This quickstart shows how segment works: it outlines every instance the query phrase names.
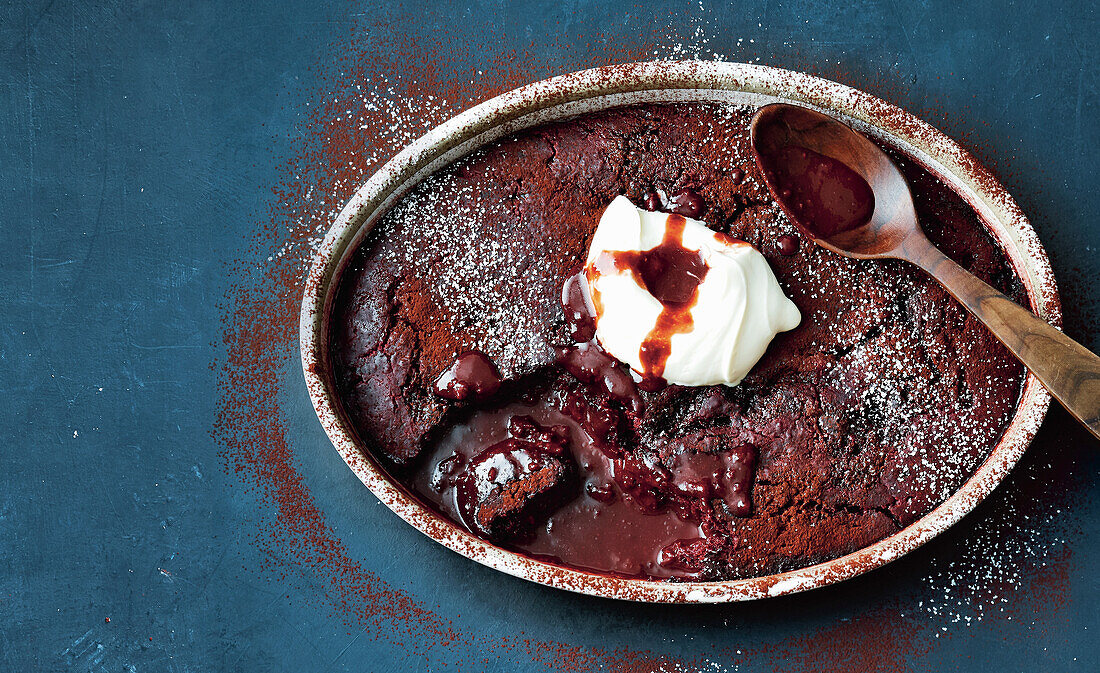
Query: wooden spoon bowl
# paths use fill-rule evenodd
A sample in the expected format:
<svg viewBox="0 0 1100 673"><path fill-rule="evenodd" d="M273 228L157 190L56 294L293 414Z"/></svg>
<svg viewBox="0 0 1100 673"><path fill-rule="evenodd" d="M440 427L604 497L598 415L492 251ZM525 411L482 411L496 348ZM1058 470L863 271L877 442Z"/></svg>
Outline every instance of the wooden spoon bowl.
<svg viewBox="0 0 1100 673"><path fill-rule="evenodd" d="M817 244L845 256L861 259L895 258L910 261L928 272L993 332L1000 341L1032 371L1057 400L1095 436L1100 437L1100 358L949 259L927 239L919 225L909 186L895 163L869 139L832 117L801 106L779 103L760 108L750 124L750 140L770 192L795 225Z"/></svg>

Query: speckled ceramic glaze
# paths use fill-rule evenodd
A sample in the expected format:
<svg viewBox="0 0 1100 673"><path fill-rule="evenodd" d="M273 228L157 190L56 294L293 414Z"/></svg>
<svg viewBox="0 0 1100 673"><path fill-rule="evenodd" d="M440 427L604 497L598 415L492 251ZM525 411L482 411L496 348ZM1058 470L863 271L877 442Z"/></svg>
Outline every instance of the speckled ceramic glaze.
<svg viewBox="0 0 1100 673"><path fill-rule="evenodd" d="M897 559L953 525L992 491L1024 453L1047 409L1051 397L1033 376L1028 374L1015 416L991 454L959 491L914 524L860 551L823 563L784 573L734 581L674 583L620 578L548 564L502 549L463 530L426 507L390 477L359 440L341 409L331 373L327 328L340 275L356 247L384 211L433 171L500 137L537 124L626 104L705 101L761 105L782 100L822 109L867 134L902 149L961 194L969 202L1004 249L1040 315L1057 326L1061 320L1058 295L1046 254L1027 220L1003 187L960 146L929 125L873 96L836 83L795 72L747 64L711 62L651 62L606 67L569 74L516 89L470 109L425 134L382 167L345 206L319 248L305 284L301 315L301 351L306 382L317 414L337 450L363 483L387 506L426 535L464 556L506 573L551 586L599 596L651 602L728 602L788 594L842 581Z"/></svg>

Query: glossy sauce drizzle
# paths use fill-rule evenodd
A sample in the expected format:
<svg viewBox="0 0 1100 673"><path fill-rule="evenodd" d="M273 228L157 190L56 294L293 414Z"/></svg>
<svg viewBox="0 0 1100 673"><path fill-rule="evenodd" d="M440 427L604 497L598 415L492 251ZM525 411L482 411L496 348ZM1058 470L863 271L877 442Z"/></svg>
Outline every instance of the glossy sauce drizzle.
<svg viewBox="0 0 1100 673"><path fill-rule="evenodd" d="M682 215L669 214L663 241L652 249L641 251L607 251L601 254L586 271L590 288L594 285L594 278L600 274L610 274L629 270L637 283L661 303L662 309L653 328L642 342L639 357L642 367L643 387L656 388L664 384L663 374L671 349L671 339L674 335L689 332L694 328L691 312L698 298L699 288L709 269L699 252L683 247L683 237L686 221Z"/></svg>
<svg viewBox="0 0 1100 673"><path fill-rule="evenodd" d="M875 203L873 190L859 174L838 160L801 147L791 145L769 154L760 154L767 180L774 188L779 199L799 223L817 237L824 238L862 226L871 219Z"/></svg>

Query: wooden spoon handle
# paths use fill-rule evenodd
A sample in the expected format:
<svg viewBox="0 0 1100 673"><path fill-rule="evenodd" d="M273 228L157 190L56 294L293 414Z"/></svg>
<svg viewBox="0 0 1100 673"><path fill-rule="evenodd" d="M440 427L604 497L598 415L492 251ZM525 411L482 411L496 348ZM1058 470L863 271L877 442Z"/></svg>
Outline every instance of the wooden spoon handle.
<svg viewBox="0 0 1100 673"><path fill-rule="evenodd" d="M1100 438L1100 358L1064 334L973 275L945 255L922 236L918 240L909 239L902 247L901 256L923 268L990 329L993 334L1039 379L1055 398L1095 436Z"/></svg>

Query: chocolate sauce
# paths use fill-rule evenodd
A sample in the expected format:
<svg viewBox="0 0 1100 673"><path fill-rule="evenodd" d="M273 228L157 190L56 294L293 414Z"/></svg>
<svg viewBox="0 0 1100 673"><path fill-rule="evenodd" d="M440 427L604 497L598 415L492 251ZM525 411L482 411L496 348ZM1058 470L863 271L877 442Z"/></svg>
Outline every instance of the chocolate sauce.
<svg viewBox="0 0 1100 673"><path fill-rule="evenodd" d="M559 445L579 469L583 483L573 482L568 494L557 490L549 501L557 505L545 520L545 504L537 504L533 520L525 511L518 520L525 526L517 532L512 528L505 529L506 539L499 538L500 528L480 533L532 556L571 566L630 576L696 578L702 566L694 549L676 547L677 542L703 539L701 527L649 494L658 482L665 484L668 477L628 457L619 459L584 419L602 416L587 409L583 399L574 399L568 412L552 394L525 404L510 404L496 411L480 411L465 424L456 426L434 449L424 470L417 471L412 484L417 493L451 517L473 528L479 524L467 518L478 514L477 499L461 493L464 476L475 463L483 463L481 482L483 490L492 491L487 460L501 463L492 480L505 484L516 467L508 457L525 460L508 441L524 441L514 438L516 419L531 421L544 432L557 426L550 443ZM442 472L452 476L441 478L431 476ZM532 520L546 522L530 528ZM531 448L519 446L521 453Z"/></svg>
<svg viewBox="0 0 1100 673"><path fill-rule="evenodd" d="M590 481L585 484L585 493L593 499L601 503L607 504L615 501L618 497L616 492L609 483L599 483L595 481Z"/></svg>
<svg viewBox="0 0 1100 673"><path fill-rule="evenodd" d="M662 198L662 193L656 190L650 190L645 193L642 203L642 207L649 212L663 211L695 219L699 217L705 210L705 202L702 196L692 188L685 187L668 198L667 202ZM739 185L745 174L741 171L741 179L735 179L735 183Z"/></svg>
<svg viewBox="0 0 1100 673"><path fill-rule="evenodd" d="M584 273L580 272L566 279L562 292L563 309L576 345L556 348L556 363L583 383L595 386L637 413L642 413L644 406L633 378L623 368L621 364L602 349L595 339L596 324L593 307L590 303Z"/></svg>
<svg viewBox="0 0 1100 673"><path fill-rule="evenodd" d="M592 308L589 304L583 271L566 279L562 291L562 301L567 323L574 341L580 343L591 341L595 335L596 324Z"/></svg>
<svg viewBox="0 0 1100 673"><path fill-rule="evenodd" d="M677 540L666 546L658 554L658 564L670 570L679 571L689 575L696 575L702 571L704 567L703 560L707 552L708 542L705 538L690 538Z"/></svg>
<svg viewBox="0 0 1100 673"><path fill-rule="evenodd" d="M573 391L564 396L561 405L561 412L581 425L592 439L602 445L607 443L613 435L619 422L619 415L610 409L589 404L579 392Z"/></svg>
<svg viewBox="0 0 1100 673"><path fill-rule="evenodd" d="M437 395L446 399L458 401L470 399L482 399L493 395L500 389L501 378L495 366L489 358L479 351L467 351L457 357L450 367L441 374L434 384L434 391Z"/></svg>
<svg viewBox="0 0 1100 673"><path fill-rule="evenodd" d="M679 456L673 472L672 485L686 496L697 498L722 498L731 514L741 517L749 516L752 510L751 491L755 471L756 449L750 445L744 444L733 448L723 449L715 453L684 453Z"/></svg>
<svg viewBox="0 0 1100 673"><path fill-rule="evenodd" d="M744 170L739 168L735 168L730 175L731 182L735 185L741 185L746 177L746 174Z"/></svg>
<svg viewBox="0 0 1100 673"><path fill-rule="evenodd" d="M824 238L862 226L870 220L874 210L874 194L867 182L857 173L839 161L802 147L786 146L772 154L761 155L766 177L773 187L779 199L799 223L819 238Z"/></svg>
<svg viewBox="0 0 1100 673"><path fill-rule="evenodd" d="M589 270L590 282L594 274L610 274L629 269L636 282L662 304L662 309L654 326L641 345L639 357L643 369L640 373L644 380L660 382L671 350L671 339L673 335L692 331L693 319L690 312L698 298L698 290L709 268L698 251L683 247L683 233L687 222L683 216L674 214L669 216L664 237L659 246L643 251L606 251L599 256Z"/></svg>
<svg viewBox="0 0 1100 673"><path fill-rule="evenodd" d="M705 203L701 195L689 188L684 188L675 194L669 199L668 210L672 213L693 219L697 219L703 212L705 208Z"/></svg>
<svg viewBox="0 0 1100 673"><path fill-rule="evenodd" d="M789 235L781 235L776 240L776 247L780 254L786 256L791 256L797 253L800 246L799 241L796 237Z"/></svg>
<svg viewBox="0 0 1100 673"><path fill-rule="evenodd" d="M644 405L634 381L617 360L605 352L595 341L572 346L556 348L557 363L576 378L583 383L594 385L638 414L643 413Z"/></svg>

